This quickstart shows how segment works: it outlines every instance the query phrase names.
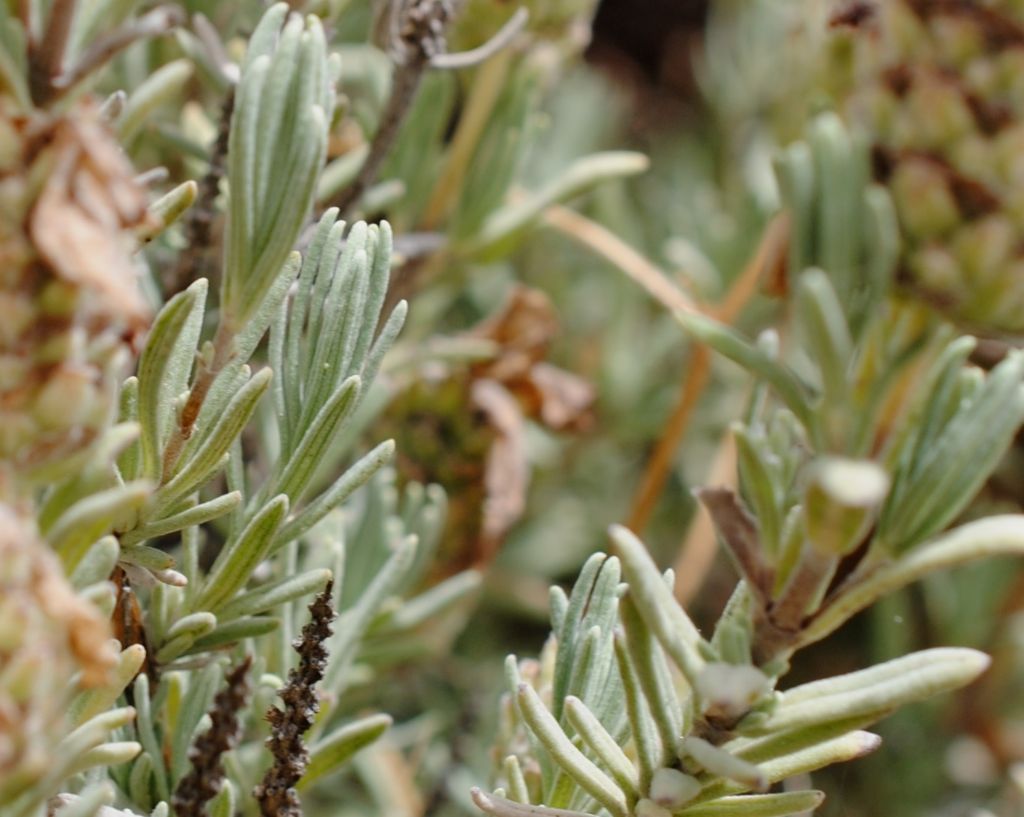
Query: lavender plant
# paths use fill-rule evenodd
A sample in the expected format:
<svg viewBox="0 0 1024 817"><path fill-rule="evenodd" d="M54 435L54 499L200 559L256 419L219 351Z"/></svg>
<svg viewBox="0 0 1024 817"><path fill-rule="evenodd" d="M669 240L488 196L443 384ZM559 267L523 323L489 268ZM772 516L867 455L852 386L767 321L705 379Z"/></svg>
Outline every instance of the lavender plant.
<svg viewBox="0 0 1024 817"><path fill-rule="evenodd" d="M353 793L349 761L388 733L393 717L365 705L372 689L447 657L480 598L485 564L437 575L448 498L443 488L405 479L389 466L395 443L367 439L399 386L444 359L486 361L507 395L540 382L495 375L523 350L489 336L424 345L425 318L394 355L412 296L440 281L433 309L455 300L443 285L467 270L507 263L555 205L646 168L644 156L623 150L575 156L525 183L522 157L540 138L539 98L585 45L591 2L453 4L447 0L305 3L305 18L284 4L235 3L190 16L176 6L32 0L0 3L0 639L0 816L9 817L315 815ZM742 365L754 386L743 419L735 425L739 490L711 486L700 493L741 579L710 636L695 627L642 543L623 526L612 529L612 552L588 559L572 593L551 590L552 637L537 661L507 661L494 793L472 789L475 808L494 815L783 815L809 812L824 800L822 791L785 788L791 778L871 752L879 739L864 729L903 705L971 683L989 660L974 649L934 648L861 670L784 688L791 657L889 593L931 572L989 555L1024 553L1024 518L1010 514L956 524L1024 421L1024 358L1013 351L987 374L968 363L974 342L895 290L902 227L887 192L871 182L866 144L833 114L817 117L776 163L787 231L786 318L754 341L704 313L665 280L654 286L690 337ZM356 769L367 788L384 772Z"/></svg>

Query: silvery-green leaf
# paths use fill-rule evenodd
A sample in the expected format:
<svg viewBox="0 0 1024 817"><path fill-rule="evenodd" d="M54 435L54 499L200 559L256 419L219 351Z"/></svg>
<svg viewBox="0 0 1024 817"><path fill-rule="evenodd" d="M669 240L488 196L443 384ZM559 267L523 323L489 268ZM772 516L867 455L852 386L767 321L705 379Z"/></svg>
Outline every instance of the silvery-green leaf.
<svg viewBox="0 0 1024 817"><path fill-rule="evenodd" d="M71 583L77 590L88 586L108 579L117 563L120 553L120 549L117 538L111 535L100 538L87 550L69 577Z"/></svg>
<svg viewBox="0 0 1024 817"><path fill-rule="evenodd" d="M610 151L605 153L598 153L576 160L563 173L536 192L527 196L523 201L507 205L491 214L481 228L470 247L472 252L481 252L516 235L539 217L547 207L578 195L596 185L613 179L631 176L644 172L649 166L648 159L641 154L627 151Z"/></svg>
<svg viewBox="0 0 1024 817"><path fill-rule="evenodd" d="M316 742L310 749L310 759L299 785L300 790L306 788L322 777L328 776L339 769L358 751L378 739L392 725L392 717L382 714L376 714L357 720L334 731L324 738Z"/></svg>
<svg viewBox="0 0 1024 817"><path fill-rule="evenodd" d="M881 738L871 732L853 731L812 745L806 748L765 761L758 764L768 783L774 783L835 764L850 761L874 752L881 744ZM732 782L719 780L703 788L697 802L703 804L723 796L744 791L746 787Z"/></svg>
<svg viewBox="0 0 1024 817"><path fill-rule="evenodd" d="M824 638L851 617L883 596L917 580L930 573L986 557L1000 555L1024 555L1024 515L1000 515L969 522L942 535L933 541L919 546L906 555L879 566L858 582L847 588L810 621L797 639L797 646L804 646Z"/></svg>
<svg viewBox="0 0 1024 817"><path fill-rule="evenodd" d="M695 339L707 345L768 383L782 401L798 419L812 440L817 442L820 435L817 419L812 410L812 398L793 371L768 354L757 345L751 343L730 327L702 315L678 312L675 317Z"/></svg>
<svg viewBox="0 0 1024 817"><path fill-rule="evenodd" d="M853 344L843 307L828 275L820 269L810 269L801 274L797 283L796 304L798 324L805 336L805 347L817 365L825 398L833 407L842 408L848 391L848 372L853 352Z"/></svg>
<svg viewBox="0 0 1024 817"><path fill-rule="evenodd" d="M156 70L142 81L129 96L123 111L117 122L117 130L122 141L127 144L132 142L144 125L145 121L155 109L177 96L194 72L190 60L180 59L165 64Z"/></svg>
<svg viewBox="0 0 1024 817"><path fill-rule="evenodd" d="M394 455L395 446L393 441L389 440L378 445L346 470L331 487L299 511L284 524L275 542L274 549L301 537L344 501L356 490L368 482Z"/></svg>
<svg viewBox="0 0 1024 817"><path fill-rule="evenodd" d="M170 758L171 776L175 784L187 773L189 766L188 753L200 721L211 705L223 675L220 665L216 662L212 662L200 671L188 674L188 686L181 698L181 707L172 722ZM180 685L184 682L182 673L169 673L168 683L176 679Z"/></svg>
<svg viewBox="0 0 1024 817"><path fill-rule="evenodd" d="M936 648L907 655L867 669L807 684L784 693L778 706L758 727L759 732L781 732L822 723L877 713L883 715L905 704L958 688L971 682L988 667L990 660L985 654L966 648Z"/></svg>
<svg viewBox="0 0 1024 817"><path fill-rule="evenodd" d="M596 766L573 744L541 701L535 690L527 684L520 684L517 693L517 701L524 720L537 738L545 747L562 770L609 811L615 817L627 817L629 811L624 793L613 780Z"/></svg>
<svg viewBox="0 0 1024 817"><path fill-rule="evenodd" d="M241 494L237 491L233 491L196 505L180 512L145 524L128 532L121 537L122 546L129 547L145 540L162 536L181 530L187 527L203 525L228 513L241 504Z"/></svg>
<svg viewBox="0 0 1024 817"><path fill-rule="evenodd" d="M137 234L140 241L147 242L152 240L174 223L189 209L195 201L198 191L198 186L195 181L189 180L178 185L150 204L147 210L150 220Z"/></svg>
<svg viewBox="0 0 1024 817"><path fill-rule="evenodd" d="M96 767L109 767L128 762L136 758L142 750L142 745L134 741L122 741L118 742L108 742L88 750L77 757L69 769L69 774L75 774Z"/></svg>
<svg viewBox="0 0 1024 817"><path fill-rule="evenodd" d="M627 755L623 752L618 743L580 699L570 695L565 701L564 709L568 722L576 731L593 754L605 767L628 798L634 798L638 796L639 779L635 768Z"/></svg>
<svg viewBox="0 0 1024 817"><path fill-rule="evenodd" d="M237 537L226 543L213 565L194 607L200 610L216 610L228 602L248 581L254 569L269 553L276 534L287 513L289 504L287 496L279 495L264 506L252 519Z"/></svg>
<svg viewBox="0 0 1024 817"><path fill-rule="evenodd" d="M681 817L786 817L806 814L815 809L825 800L824 792L812 790L772 794L729 796L688 808L676 813Z"/></svg>
<svg viewBox="0 0 1024 817"><path fill-rule="evenodd" d="M323 568L306 571L294 576L287 576L274 582L270 582L240 595L224 606L218 614L218 619L224 622L237 617L252 615L269 611L281 604L285 604L321 591L332 576L330 569Z"/></svg>
<svg viewBox="0 0 1024 817"><path fill-rule="evenodd" d="M228 451L233 441L244 429L256 408L257 403L269 386L271 375L270 369L264 369L254 375L236 393L213 428L207 434L195 436L201 439L201 443L191 446L187 445L172 478L155 493L154 502L157 508L167 507L173 500L190 493L207 482L223 464Z"/></svg>
<svg viewBox="0 0 1024 817"><path fill-rule="evenodd" d="M184 651L188 653L200 653L220 648L248 638L256 638L274 632L280 628L280 619L264 616L236 618L221 625L196 640Z"/></svg>
<svg viewBox="0 0 1024 817"><path fill-rule="evenodd" d="M551 808L544 806L520 804L492 793L488 794L477 788L472 788L471 793L474 804L485 813L494 817L595 817L591 814L559 808Z"/></svg>
<svg viewBox="0 0 1024 817"><path fill-rule="evenodd" d="M103 712L112 708L117 699L137 675L146 657L146 650L139 644L133 644L121 650L111 680L102 686L83 691L73 700L69 708L69 717L72 724L77 726Z"/></svg>
<svg viewBox="0 0 1024 817"><path fill-rule="evenodd" d="M616 553L622 561L623 572L628 583L633 600L647 625L693 687L705 662L698 649L702 639L697 629L673 596L643 545L632 532L622 526L613 526L610 533Z"/></svg>
<svg viewBox="0 0 1024 817"><path fill-rule="evenodd" d="M67 570L73 570L85 555L88 549L128 513L140 508L151 495L152 485L147 481L139 481L98 492L79 501L60 517L47 534L47 540L60 556Z"/></svg>

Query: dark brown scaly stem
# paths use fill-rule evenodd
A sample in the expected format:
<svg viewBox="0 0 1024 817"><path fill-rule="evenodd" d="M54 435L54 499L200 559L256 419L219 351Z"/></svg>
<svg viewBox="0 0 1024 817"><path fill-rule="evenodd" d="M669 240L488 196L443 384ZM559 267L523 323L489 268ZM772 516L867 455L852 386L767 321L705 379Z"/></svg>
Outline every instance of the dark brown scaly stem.
<svg viewBox="0 0 1024 817"><path fill-rule="evenodd" d="M271 725L271 734L266 743L273 757L273 764L253 793L263 817L302 817L301 805L295 787L305 771L310 758L302 737L310 728L319 709L319 701L316 688L323 676L328 656L325 643L332 633L331 622L335 616L331 600L333 581L329 583L309 607L311 619L293 645L300 657L299 665L290 671L287 685L278 691L284 708L271 707L265 716Z"/></svg>
<svg viewBox="0 0 1024 817"><path fill-rule="evenodd" d="M224 100L221 111L217 137L212 148L207 170L199 182L196 202L185 215L183 229L186 247L180 254L174 267L164 277L164 292L169 296L184 289L197 278L207 276L212 270L213 228L217 215L215 204L219 191L220 182L226 172L226 161L235 96L232 88Z"/></svg>
<svg viewBox="0 0 1024 817"><path fill-rule="evenodd" d="M247 657L230 672L225 681L225 685L216 696L209 714L212 722L210 727L196 739L189 753L191 769L180 781L172 797L171 804L176 817L206 817L205 804L219 792L224 779L223 754L233 748L239 735L238 712L245 706L250 691L247 676L251 663L251 657Z"/></svg>

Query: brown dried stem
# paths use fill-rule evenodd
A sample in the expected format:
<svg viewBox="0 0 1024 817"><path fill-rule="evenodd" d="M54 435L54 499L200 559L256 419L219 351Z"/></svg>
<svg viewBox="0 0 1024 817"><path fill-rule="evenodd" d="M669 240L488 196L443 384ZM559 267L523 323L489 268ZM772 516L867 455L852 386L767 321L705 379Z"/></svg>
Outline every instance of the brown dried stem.
<svg viewBox="0 0 1024 817"><path fill-rule="evenodd" d="M756 521L733 490L721 487L698 489L696 496L709 512L722 539L741 574L760 604L765 604L771 589L771 571L762 558L762 547Z"/></svg>
<svg viewBox="0 0 1024 817"><path fill-rule="evenodd" d="M56 80L62 70L78 0L54 0L47 19L43 35L39 41L30 43L29 64L29 82L32 99L37 105L44 106L56 95Z"/></svg>
<svg viewBox="0 0 1024 817"><path fill-rule="evenodd" d="M164 451L161 483L167 483L173 474L173 470L184 446L193 433L195 424L207 395L217 377L233 357L234 329L222 321L218 327L212 343L212 356L208 362L201 357L197 363L197 370L189 395L181 412L178 424L173 430Z"/></svg>
<svg viewBox="0 0 1024 817"><path fill-rule="evenodd" d="M331 600L333 582L328 582L324 590L309 607L311 619L293 645L300 657L299 665L290 671L287 685L278 691L285 708L271 707L265 715L272 728L267 743L273 757L273 764L253 793L264 817L302 817L301 805L295 786L305 772L310 757L302 736L309 730L319 709L319 699L315 688L323 676L328 656L325 643L332 633L330 624L335 615Z"/></svg>
<svg viewBox="0 0 1024 817"><path fill-rule="evenodd" d="M209 714L212 722L210 727L198 737L189 752L191 769L180 781L172 797L171 803L176 817L204 817L206 803L216 795L222 786L224 777L223 754L232 749L239 735L238 712L245 706L250 692L247 677L251 664L251 657L247 656L240 664L230 671L225 681L225 685L216 696Z"/></svg>
<svg viewBox="0 0 1024 817"><path fill-rule="evenodd" d="M687 363L679 398L664 428L646 468L632 503L627 526L641 536L662 493L676 455L710 375L711 352L704 345L694 345ZM785 253L788 235L788 219L784 216L778 216L769 223L754 254L742 272L712 312L723 323L731 324L757 291L759 283L769 275Z"/></svg>

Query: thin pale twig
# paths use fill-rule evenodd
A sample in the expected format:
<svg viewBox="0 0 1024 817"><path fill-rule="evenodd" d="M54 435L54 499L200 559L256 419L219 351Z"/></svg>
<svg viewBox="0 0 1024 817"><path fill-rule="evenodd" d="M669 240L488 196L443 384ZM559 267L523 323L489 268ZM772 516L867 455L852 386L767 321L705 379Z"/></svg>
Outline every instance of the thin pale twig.
<svg viewBox="0 0 1024 817"><path fill-rule="evenodd" d="M602 225L565 207L556 205L547 209L544 214L544 221L610 262L638 284L656 300L672 312L696 313L700 311L691 297L674 284L662 271L634 248Z"/></svg>
<svg viewBox="0 0 1024 817"><path fill-rule="evenodd" d="M413 0L403 6L386 28L390 29L388 49L396 62L391 94L386 104L368 154L355 179L333 202L343 216L347 215L377 177L379 171L395 142L402 125L411 109L426 72L431 69L455 70L476 65L489 59L507 47L524 27L529 15L525 9L519 9L491 39L477 48L454 54L447 54L445 32L455 14L454 5L448 0Z"/></svg>
<svg viewBox="0 0 1024 817"><path fill-rule="evenodd" d="M99 38L72 67L56 76L53 81L55 89L62 92L72 87L108 62L121 51L138 40L166 33L181 25L184 20L184 13L175 6L164 5L153 9L141 17L126 24Z"/></svg>
<svg viewBox="0 0 1024 817"><path fill-rule="evenodd" d="M510 45L516 36L524 29L529 17L527 9L520 7L495 35L483 44L471 50L450 54L443 53L437 55L430 60L430 68L445 70L457 70L475 66L489 59Z"/></svg>
<svg viewBox="0 0 1024 817"><path fill-rule="evenodd" d="M387 157L408 114L432 59L445 50L445 31L455 12L448 0L414 0L397 11L391 21L388 48L396 61L391 92L382 114L368 154L355 179L333 202L344 218L376 178L380 168Z"/></svg>

